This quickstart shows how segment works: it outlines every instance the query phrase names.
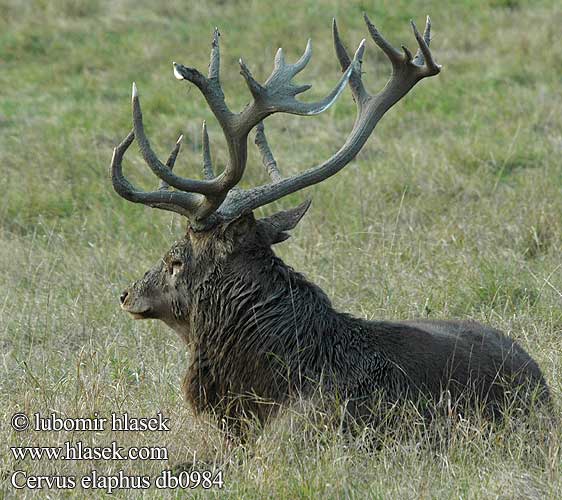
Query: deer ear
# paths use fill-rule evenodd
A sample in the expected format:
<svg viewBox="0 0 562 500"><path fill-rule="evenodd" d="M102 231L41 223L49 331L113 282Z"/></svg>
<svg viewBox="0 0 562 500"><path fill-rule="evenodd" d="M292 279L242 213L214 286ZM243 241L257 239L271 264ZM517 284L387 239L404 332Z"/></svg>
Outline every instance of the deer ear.
<svg viewBox="0 0 562 500"><path fill-rule="evenodd" d="M237 217L227 222L222 226L221 231L223 235L229 234L233 239L238 239L246 237L251 230L252 227L255 226L256 222L255 218L252 212L248 212Z"/></svg>
<svg viewBox="0 0 562 500"><path fill-rule="evenodd" d="M294 229L310 207L311 199L309 199L292 209L278 212L268 217L259 219L257 222L265 234L270 244L275 244L284 241L291 236L286 232Z"/></svg>

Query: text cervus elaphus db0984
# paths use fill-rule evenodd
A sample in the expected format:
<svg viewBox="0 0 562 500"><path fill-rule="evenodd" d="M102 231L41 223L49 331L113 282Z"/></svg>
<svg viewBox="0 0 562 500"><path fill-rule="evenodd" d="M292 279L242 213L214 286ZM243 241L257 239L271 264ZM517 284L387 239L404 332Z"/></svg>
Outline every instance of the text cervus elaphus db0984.
<svg viewBox="0 0 562 500"><path fill-rule="evenodd" d="M253 210L328 178L349 164L361 149L383 115L419 81L441 72L430 51L430 18L422 35L411 22L418 49L414 56L406 47L396 50L364 16L370 36L392 64L392 76L379 94L371 95L363 86L361 68L366 42L362 40L352 59L343 44L334 20L333 39L342 74L334 89L322 100L308 104L295 98L311 86L294 84L292 80L310 62L311 48L310 40L302 57L292 64L286 62L282 48L276 52L273 71L265 83L258 83L242 59L239 67L253 99L239 114L228 108L220 83L219 31L214 31L208 75L174 62L174 75L195 85L201 91L223 131L228 149L228 163L219 175L213 171L207 131L203 123L203 180L179 177L172 171L181 143L181 136L165 164L156 157L145 134L138 92L133 83L132 101L133 129L114 152L111 168L113 187L125 199L184 215L189 222L185 236L174 244L158 264L121 294L121 307L135 318L161 319L189 345L190 362L183 384L185 396L196 412L213 412L226 422L248 416L263 421L294 396L307 397L321 387L324 395L345 403L346 414L355 419L368 420L373 402L437 401L446 390L452 402L478 406L492 417L500 416L507 403L527 409L535 403L549 401L549 391L538 365L519 345L495 329L470 321L368 321L335 311L325 292L276 257L271 245L284 241L305 213L310 203L258 220ZM297 175L282 177L265 137L263 121L275 112L314 116L332 105L348 83L357 107L357 119L344 144L332 157ZM151 193L138 190L122 174L122 157L135 138L149 168L160 178L160 187ZM237 186L246 168L248 134L255 128L255 141L272 182L246 190Z"/></svg>

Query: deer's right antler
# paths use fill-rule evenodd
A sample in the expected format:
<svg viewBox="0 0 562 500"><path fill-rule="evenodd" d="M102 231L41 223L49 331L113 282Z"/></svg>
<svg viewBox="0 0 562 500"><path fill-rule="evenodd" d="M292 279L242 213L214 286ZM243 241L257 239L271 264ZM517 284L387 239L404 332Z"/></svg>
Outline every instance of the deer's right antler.
<svg viewBox="0 0 562 500"><path fill-rule="evenodd" d="M332 26L335 50L342 69L352 68L349 83L357 108L357 115L355 123L343 146L328 160L299 174L248 190L232 192L232 203L236 211L252 210L295 192L320 182L338 172L354 159L363 146L386 111L402 98L417 82L426 77L434 76L440 72L441 66L436 64L429 49L431 33L431 22L428 15L423 37L412 20L411 25L419 47L415 56L403 45L403 54L385 40L365 14L364 18L371 36L374 41L386 54L392 65L392 73L390 79L380 93L371 96L366 90L362 81L361 67L363 51L363 45L358 49L352 62L341 40L335 19Z"/></svg>
<svg viewBox="0 0 562 500"><path fill-rule="evenodd" d="M428 47L430 39L430 22L428 17L423 38L411 22L420 49L414 58L405 46L403 55L388 43L365 16L369 31L374 41L385 53L392 63L393 71L389 82L379 94L372 96L367 93L361 79L361 64L366 40L361 42L352 60L340 39L335 19L333 25L334 43L343 74L333 90L321 101L306 104L295 97L309 89L311 85L296 85L291 81L307 64L312 56L310 39L301 58L295 64L286 64L282 48L276 53L273 72L263 85L257 82L244 62L240 60L241 72L254 100L239 113L233 113L226 105L219 77L220 67L219 34L215 29L207 78L195 69L174 63L174 73L177 79L189 81L199 88L221 126L227 142L229 160L223 172L216 177L213 172L206 126L203 124L203 159L205 179L197 180L178 176L171 171L179 149L180 139L166 164L162 163L153 151L145 134L137 89L133 83L133 130L115 150L112 162L112 177L115 190L128 200L179 213L188 217L194 229L203 229L222 219L230 219L323 180L339 171L355 157L384 113L413 87L420 79L437 74L441 68L434 61ZM265 137L263 121L269 115L279 112L301 115L315 115L329 108L341 93L349 80L359 113L354 126L344 145L328 160L320 165L288 178L282 179ZM134 188L123 176L121 167L122 157L135 137L138 142L142 156L153 171L161 180L161 188L154 192L143 192ZM269 184L246 190L235 187L243 176L247 159L247 137L250 131L257 126L256 144L272 180Z"/></svg>

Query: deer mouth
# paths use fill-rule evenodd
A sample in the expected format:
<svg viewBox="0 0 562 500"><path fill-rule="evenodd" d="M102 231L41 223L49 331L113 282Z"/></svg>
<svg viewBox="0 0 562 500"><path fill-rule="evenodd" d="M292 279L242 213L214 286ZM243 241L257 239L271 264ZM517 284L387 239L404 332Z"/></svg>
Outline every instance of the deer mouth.
<svg viewBox="0 0 562 500"><path fill-rule="evenodd" d="M151 312L152 314L152 311L150 307L140 310L136 310L126 305L128 304L122 304L121 307L124 311L131 315L133 319L138 320L143 319L147 319L152 317Z"/></svg>

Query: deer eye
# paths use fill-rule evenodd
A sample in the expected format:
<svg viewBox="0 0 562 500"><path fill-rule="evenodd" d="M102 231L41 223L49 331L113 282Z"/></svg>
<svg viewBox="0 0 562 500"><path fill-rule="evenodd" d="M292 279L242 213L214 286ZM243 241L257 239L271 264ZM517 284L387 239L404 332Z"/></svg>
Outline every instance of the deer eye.
<svg viewBox="0 0 562 500"><path fill-rule="evenodd" d="M182 270L183 266L183 262L180 260L175 260L171 262L170 271L173 277L174 276L175 276Z"/></svg>

